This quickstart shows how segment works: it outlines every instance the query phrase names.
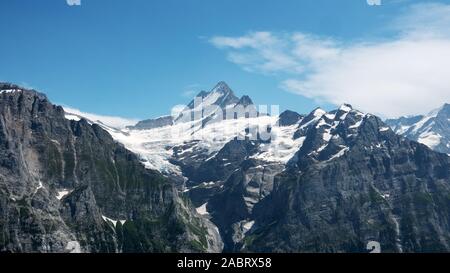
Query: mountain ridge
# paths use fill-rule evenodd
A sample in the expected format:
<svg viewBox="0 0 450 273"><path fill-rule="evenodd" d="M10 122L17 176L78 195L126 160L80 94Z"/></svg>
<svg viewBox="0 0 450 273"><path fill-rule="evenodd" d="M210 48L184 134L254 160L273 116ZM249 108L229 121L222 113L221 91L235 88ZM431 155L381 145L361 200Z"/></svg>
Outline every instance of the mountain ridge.
<svg viewBox="0 0 450 273"><path fill-rule="evenodd" d="M68 235L76 250L107 252L136 250L136 246L143 243L147 247L139 251L205 252L209 251L240 252L365 252L367 243L373 241L379 242L383 252L450 252L450 158L445 154L436 152L424 145L399 135L377 116L359 111L347 103L332 111L316 108L305 116L289 110L277 115L239 115L229 119L215 119L224 108L234 109L239 100L223 82L204 94L207 101L203 106L216 105L210 112L194 107L185 110L184 114L192 119L175 121L171 124L154 124L147 129L127 128L121 130L67 113L47 102L32 103L28 106L35 110L30 112L20 105L20 93L6 92L0 95L0 109L15 109L19 114L15 115L25 122L31 122L32 126L17 126L26 141L36 135L36 130L52 137L49 141L31 141L26 151L41 147L44 155L58 142L72 156L86 155L78 160L76 173L83 178L79 187L73 187L71 180L40 174L62 167L41 166L39 174L42 179L22 184L32 196L35 192L55 211L60 201L65 205L61 211L62 219L54 222L63 229L62 234L71 234L63 224L68 222L77 227L76 235ZM150 195L151 208L157 209L150 215L171 215L170 222L163 221L154 231L162 240L154 243L143 228L149 223L144 220L150 212L146 206L131 212L126 208L145 198L148 191L162 194ZM11 150L7 147L27 147L24 142L13 145L1 140L0 163L11 169L14 165L9 157L20 156L22 150ZM11 139L10 132L16 127L9 110L1 112L0 140ZM139 174L167 181L154 188L142 191L143 180L124 182ZM138 236L127 236L125 241L117 241L114 236L135 222L139 231ZM96 213L87 217L74 217L67 212L86 204ZM14 186L5 184L0 200L19 197L10 193ZM128 166L124 180L115 178L117 164ZM53 183L59 187L50 199L46 194ZM76 135L78 141L67 144L63 136ZM66 167L71 165L63 158L51 164ZM93 221L99 227L90 232L84 227ZM87 238L91 238L97 244L86 249ZM110 160L111 149L118 149L118 156ZM8 229L20 229L27 235L30 231L22 227L12 226ZM46 161L30 158L36 167ZM186 223L176 233L170 227L181 227L176 223ZM12 207L9 203L0 207L0 211ZM127 193L128 183L136 187ZM35 113L42 122L38 123L34 120ZM100 156L100 162L96 162L93 155ZM195 118L193 111L203 114ZM178 209L167 210L172 204ZM24 207L34 209L33 203ZM50 109L40 114L39 109ZM252 99L242 96L244 102ZM101 183L91 177L100 177ZM26 178L33 176L25 171ZM56 242L64 239L52 238ZM61 251L64 247L52 250Z"/></svg>
<svg viewBox="0 0 450 273"><path fill-rule="evenodd" d="M320 249L285 243L289 248L281 248L277 242L280 238L255 240L261 229L270 226L270 219L277 219L276 213L282 208L277 205L282 200L290 200L290 190L283 189L283 196L273 197L280 194L279 190L288 184L281 181L312 175L311 171L320 170L348 160L356 162L362 158L368 162L358 167L365 176L357 178L363 181L358 185L365 189L360 195L374 197L365 202L372 203L382 196L402 196L398 198L412 198L398 192L396 177L388 171L384 173L374 174L386 168L394 170L405 168L387 159L398 157L404 160L400 155L406 152L409 172L416 168L431 168L422 161L416 163L415 157L421 158L431 153L432 165L442 169L431 176L431 180L439 184L444 195L448 190L448 183L442 181L448 178L449 168L448 157L440 157L420 143L412 145L402 137L398 136L378 117L358 111L348 104L344 104L335 110L327 111L317 108L307 115L301 115L292 111L286 111L278 116L259 116L255 118L240 118L210 123L198 122L198 127L190 128L184 135L188 138L177 138L171 141L169 131L158 137L166 127L145 132L128 131L132 139L137 139L133 136L148 134L144 142L146 147L135 147L135 151L153 151L146 159L155 159L155 150L161 149L162 161L166 160L176 171L176 176L180 176L179 190L189 197L197 208L217 225L225 244L225 251L230 252L271 250L269 251L326 251L327 247ZM396 252L426 250L432 250L422 243L412 246L405 246L402 229L406 228L400 223L403 218L390 208L375 206L378 210L387 210L392 211L377 220L371 218L367 221L381 221L388 230L400 229L387 240L382 238L372 229L362 237L352 237L358 242L348 247L341 243L329 246L330 251L364 251L364 240L379 240L388 251ZM255 128L263 125L272 136L270 140L254 139ZM355 174L347 173L339 178L346 186L351 188ZM448 249L448 238L445 234L438 234L443 243L436 243L440 249ZM378 186L370 186L384 176L388 182L383 182L384 191L380 191ZM410 176L410 180L423 185L422 177ZM323 173L328 179L322 183L333 184L333 177ZM272 216L267 214L273 206L277 207ZM269 242L277 248L267 248L264 241ZM221 133L213 130L214 126L225 129ZM426 233L425 227L415 224L417 228ZM369 217L365 212L359 211L360 217ZM306 237L314 231L302 230ZM287 232L300 237L295 229ZM439 218L430 218L435 226ZM326 200L332 196L324 195L321 199ZM446 198L440 194L436 194L438 199ZM293 213L292 220L297 218L297 212ZM440 219L447 221L444 215L440 214ZM424 190L423 194L435 194ZM392 153L393 147L400 152ZM447 205L440 205L446 211ZM302 204L303 200L297 200L298 204ZM327 207L338 212L337 208ZM352 191L351 196L359 193ZM350 167L345 167L344 174ZM354 231L347 229L348 234ZM377 156L371 158L371 153ZM250 244L249 240L257 245Z"/></svg>
<svg viewBox="0 0 450 273"><path fill-rule="evenodd" d="M432 111L426 115L421 115L409 117L403 117L396 119L390 119L386 120L386 123L393 128L396 133L403 135L412 140L422 143L439 152L450 154L450 104L446 103L442 106Z"/></svg>

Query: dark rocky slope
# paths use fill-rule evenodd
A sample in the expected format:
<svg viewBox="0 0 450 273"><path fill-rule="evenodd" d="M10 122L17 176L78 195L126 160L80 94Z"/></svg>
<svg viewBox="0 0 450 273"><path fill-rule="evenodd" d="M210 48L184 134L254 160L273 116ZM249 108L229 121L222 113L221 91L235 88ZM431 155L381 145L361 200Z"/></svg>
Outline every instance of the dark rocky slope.
<svg viewBox="0 0 450 273"><path fill-rule="evenodd" d="M307 151L315 144L305 144L285 171L276 178L274 188L271 194L255 206L253 216L256 222L244 240L241 250L255 252L364 252L369 241L379 242L383 252L450 252L450 158L446 155L435 152L423 145L406 139L387 129L380 119L370 115L365 117L358 129L357 135L349 135L346 126L336 128L332 134L340 136L332 139L336 144L348 146L348 152L333 160L320 161Z"/></svg>
<svg viewBox="0 0 450 273"><path fill-rule="evenodd" d="M7 84L0 84L0 137L0 251L18 252L191 252L220 251L221 247L217 234L212 232L208 222L198 217L187 201L181 199L171 183L157 172L145 169L136 156L114 141L109 134L96 124L91 125L86 120L72 121L65 119L63 109L50 103L44 94Z"/></svg>

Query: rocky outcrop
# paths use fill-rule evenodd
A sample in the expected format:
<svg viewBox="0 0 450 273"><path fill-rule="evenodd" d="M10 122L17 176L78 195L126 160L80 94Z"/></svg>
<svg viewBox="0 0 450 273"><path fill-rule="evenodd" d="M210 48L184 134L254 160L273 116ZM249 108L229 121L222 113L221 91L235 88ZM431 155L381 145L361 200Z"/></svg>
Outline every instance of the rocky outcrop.
<svg viewBox="0 0 450 273"><path fill-rule="evenodd" d="M303 116L293 111L287 110L280 114L278 122L279 124L279 126L290 126L295 124L299 122L303 117Z"/></svg>

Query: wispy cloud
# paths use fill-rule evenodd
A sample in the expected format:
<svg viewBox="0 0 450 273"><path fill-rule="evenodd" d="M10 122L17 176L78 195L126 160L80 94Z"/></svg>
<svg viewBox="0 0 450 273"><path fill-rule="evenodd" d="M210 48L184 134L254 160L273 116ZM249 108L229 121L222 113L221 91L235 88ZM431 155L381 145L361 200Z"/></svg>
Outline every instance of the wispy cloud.
<svg viewBox="0 0 450 273"><path fill-rule="evenodd" d="M303 67L297 60L293 59L290 53L291 45L287 35L280 35L278 36L269 32L254 32L241 37L214 37L209 41L218 48L229 50L228 55L228 59L233 62L242 66L245 70L253 72L269 73L278 72L297 73L303 71Z"/></svg>
<svg viewBox="0 0 450 273"><path fill-rule="evenodd" d="M122 129L126 127L127 126L134 125L140 120L134 119L129 119L120 117L112 116L100 115L92 113L84 112L78 109L67 106L63 106L65 112L77 115L85 118L90 120L94 122L99 122L99 121L104 124L118 129Z"/></svg>
<svg viewBox="0 0 450 273"><path fill-rule="evenodd" d="M214 46L227 51L228 59L248 71L269 74L277 74L284 78L279 85L286 90L317 100L337 104L348 102L363 110L389 117L410 114L422 113L450 101L450 75L448 71L450 64L450 5L430 3L411 6L389 26L397 33L391 40L346 43L330 37L322 37L299 32L291 33L253 32L240 37L213 37L210 41Z"/></svg>
<svg viewBox="0 0 450 273"><path fill-rule="evenodd" d="M410 6L404 13L404 14L392 22L391 27L396 30L405 35L412 37L416 36L421 37L444 37L449 38L450 34L450 5L446 4L429 2L431 3L423 3Z"/></svg>

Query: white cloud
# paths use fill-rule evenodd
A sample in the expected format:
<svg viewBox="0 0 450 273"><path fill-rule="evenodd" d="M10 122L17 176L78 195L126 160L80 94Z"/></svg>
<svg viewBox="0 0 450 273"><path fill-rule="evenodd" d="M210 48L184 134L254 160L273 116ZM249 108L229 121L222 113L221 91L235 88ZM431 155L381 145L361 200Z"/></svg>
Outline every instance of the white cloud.
<svg viewBox="0 0 450 273"><path fill-rule="evenodd" d="M108 126L120 129L124 128L127 126L135 125L139 120L135 119L128 119L120 117L100 115L91 113L83 112L78 109L66 106L63 106L65 112L81 116L94 122L98 122L99 121L104 124Z"/></svg>
<svg viewBox="0 0 450 273"><path fill-rule="evenodd" d="M435 108L450 100L450 5L432 3L411 6L405 13L390 24L392 29L396 31L396 37L389 40L372 42L344 43L330 37L320 37L303 33L282 33L258 32L239 37L214 37L210 42L218 47L227 50L229 60L241 66L248 71L264 73L276 73L284 77L280 85L287 90L318 101L339 104L347 102L362 110L387 117L423 113Z"/></svg>
<svg viewBox="0 0 450 273"><path fill-rule="evenodd" d="M363 110L386 116L395 116L409 114L425 113L431 109L435 108L450 100L450 76L448 68L450 64L450 40L424 40L420 41L406 40L401 40L373 45L358 45L343 49L340 55L320 65L303 79L287 79L281 84L285 89L312 98L336 104L348 102Z"/></svg>
<svg viewBox="0 0 450 273"><path fill-rule="evenodd" d="M296 73L303 71L302 65L292 58L289 52L290 43L286 43L286 36L282 36L278 37L269 32L255 32L241 37L224 37L220 36L211 38L210 42L218 48L231 50L227 56L230 61L240 65L247 71L265 73L270 73L283 71L289 73L293 72Z"/></svg>
<svg viewBox="0 0 450 273"><path fill-rule="evenodd" d="M426 3L416 4L409 7L402 16L398 17L392 24L392 28L408 36L429 37L449 37L450 33L450 5L447 5L439 3L434 3Z"/></svg>

